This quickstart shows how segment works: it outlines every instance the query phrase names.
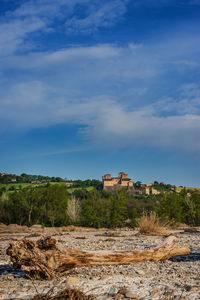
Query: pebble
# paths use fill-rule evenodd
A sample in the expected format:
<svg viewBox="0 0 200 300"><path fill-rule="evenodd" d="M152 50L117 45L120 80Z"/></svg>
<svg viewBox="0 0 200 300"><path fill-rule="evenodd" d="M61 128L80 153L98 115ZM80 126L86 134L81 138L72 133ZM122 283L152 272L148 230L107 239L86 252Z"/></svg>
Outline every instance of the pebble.
<svg viewBox="0 0 200 300"><path fill-rule="evenodd" d="M108 293L109 296L113 296L117 294L118 290L115 288L111 287Z"/></svg>
<svg viewBox="0 0 200 300"><path fill-rule="evenodd" d="M131 299L149 300L172 299L196 300L200 300L200 260L192 261L193 260L175 262L168 260L161 262L140 262L124 265L114 265L102 266L82 267L76 268L65 274L55 281L32 281L24 278L22 271L13 269L9 262L9 258L6 254L6 250L13 235L6 233L5 235L1 234L0 247L0 300L6 300L16 298L29 299L37 293L46 293L54 286L53 293L56 293L68 287L80 289L87 295L94 295L96 300ZM111 250L143 250L161 244L165 238L158 236L135 236L135 231L131 230L121 230L109 231L109 236L103 231L97 231L87 231L59 232L55 233L54 237L58 241L58 246L86 250L98 250L102 249ZM196 254L200 249L200 234L191 233L193 234L175 233L181 245L188 245ZM15 238L19 240L29 235L31 232L15 233ZM36 240L40 237L34 235L28 239ZM82 239L79 237L86 237Z"/></svg>
<svg viewBox="0 0 200 300"><path fill-rule="evenodd" d="M78 285L79 281L77 277L68 277L66 283L71 286L74 285Z"/></svg>
<svg viewBox="0 0 200 300"><path fill-rule="evenodd" d="M132 299L138 299L138 295L135 293L129 290L125 293L125 295L126 297Z"/></svg>

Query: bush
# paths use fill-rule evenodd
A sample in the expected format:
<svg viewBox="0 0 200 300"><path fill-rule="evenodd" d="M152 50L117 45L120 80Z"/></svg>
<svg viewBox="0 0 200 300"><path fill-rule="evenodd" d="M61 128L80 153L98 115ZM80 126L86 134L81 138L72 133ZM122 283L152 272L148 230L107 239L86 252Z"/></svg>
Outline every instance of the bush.
<svg viewBox="0 0 200 300"><path fill-rule="evenodd" d="M191 191L189 194L185 191L184 190L181 194L171 193L162 195L156 208L155 209L159 216L163 218L167 218L176 222L180 223L184 223L195 226L199 226L200 224L200 193L195 191L195 192Z"/></svg>
<svg viewBox="0 0 200 300"><path fill-rule="evenodd" d="M140 233L144 234L155 235L165 235L163 236L169 235L169 222L161 222L157 214L156 213L151 211L150 213L144 212L142 216L138 221L138 224Z"/></svg>

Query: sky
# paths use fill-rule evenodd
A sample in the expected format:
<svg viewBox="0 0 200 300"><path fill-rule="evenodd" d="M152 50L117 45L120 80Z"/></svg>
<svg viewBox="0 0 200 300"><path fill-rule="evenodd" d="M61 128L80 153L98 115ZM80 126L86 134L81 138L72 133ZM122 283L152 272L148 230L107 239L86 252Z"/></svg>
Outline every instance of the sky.
<svg viewBox="0 0 200 300"><path fill-rule="evenodd" d="M134 182L139 180L145 183L156 181L177 185L200 187L200 0L11 0L0 0L0 172L19 174L23 173L65 177L71 179L101 178L104 174L109 173L115 176L121 171L128 173Z"/></svg>

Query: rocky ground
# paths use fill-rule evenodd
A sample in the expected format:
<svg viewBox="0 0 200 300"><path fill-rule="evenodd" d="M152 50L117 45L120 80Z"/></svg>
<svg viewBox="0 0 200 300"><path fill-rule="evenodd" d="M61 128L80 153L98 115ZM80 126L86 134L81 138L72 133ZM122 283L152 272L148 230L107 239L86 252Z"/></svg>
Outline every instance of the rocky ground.
<svg viewBox="0 0 200 300"><path fill-rule="evenodd" d="M19 298L30 299L37 294L43 293L55 294L64 289L69 288L73 288L81 290L87 295L93 295L95 299L182 299L195 300L200 299L200 231L187 233L181 230L172 233L177 236L180 244L189 247L193 254L182 259L176 258L162 262L138 262L126 265L87 267L79 267L65 273L59 279L52 281L32 281L25 278L23 272L13 269L6 251L10 241L15 241L20 240L25 237L31 240L37 240L43 235L52 235L57 241L58 246L62 247L73 248L84 250L143 250L160 245L163 241L165 237L139 235L137 230L92 230L76 229L72 227L44 229L36 226L32 228L11 225L6 227L0 228L0 299L15 299Z"/></svg>

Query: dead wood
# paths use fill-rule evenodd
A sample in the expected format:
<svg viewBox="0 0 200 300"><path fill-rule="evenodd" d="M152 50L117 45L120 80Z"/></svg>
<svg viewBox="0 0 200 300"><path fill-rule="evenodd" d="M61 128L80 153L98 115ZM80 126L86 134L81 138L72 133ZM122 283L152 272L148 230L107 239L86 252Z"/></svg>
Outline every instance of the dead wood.
<svg viewBox="0 0 200 300"><path fill-rule="evenodd" d="M99 251L87 252L70 249L59 249L56 245L56 240L49 236L42 238L36 242L24 239L24 240L17 242L11 242L9 247L6 252L10 257L14 267L17 268L21 268L24 272L26 276L32 279L51 279L56 277L60 274L72 268L80 266L105 265L118 264L126 264L139 261L153 260L154 261L162 261L174 256L190 254L190 249L179 245L176 237L173 236L167 237L163 244L155 248L149 250L139 251L133 251L129 252L125 251Z"/></svg>
<svg viewBox="0 0 200 300"><path fill-rule="evenodd" d="M72 289L68 288L54 295L51 295L51 292L46 294L36 294L38 295L31 297L33 298L28 298L31 300L94 300L94 297L90 295L88 296L86 295L81 291L77 289ZM24 300L24 298L17 298L17 300ZM16 300L16 298L11 299L14 300Z"/></svg>
<svg viewBox="0 0 200 300"><path fill-rule="evenodd" d="M91 300L95 299L91 296L86 296L82 291L75 289L66 289L62 291L55 295L48 295L50 294L44 295L37 295L30 300Z"/></svg>

